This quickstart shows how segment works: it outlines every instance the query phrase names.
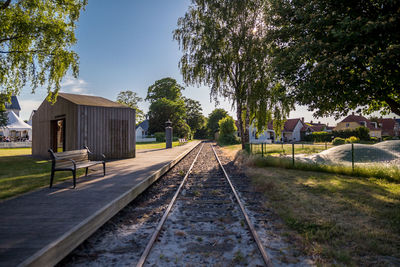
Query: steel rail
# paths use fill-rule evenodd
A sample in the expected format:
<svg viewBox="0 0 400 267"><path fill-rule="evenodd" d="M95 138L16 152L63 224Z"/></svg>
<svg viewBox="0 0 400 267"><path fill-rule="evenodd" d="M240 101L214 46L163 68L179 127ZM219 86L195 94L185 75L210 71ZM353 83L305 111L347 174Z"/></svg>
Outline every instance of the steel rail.
<svg viewBox="0 0 400 267"><path fill-rule="evenodd" d="M156 229L147 245L136 266L137 267L142 267L144 264L162 228L167 218L169 213L177 198L194 165L204 145L204 142L192 163L188 171L182 181L179 187L175 193L165 212L164 213L162 218L156 228Z"/></svg>
<svg viewBox="0 0 400 267"><path fill-rule="evenodd" d="M244 216L248 226L256 243L259 250L262 256L264 261L267 266L273 266L270 258L267 254L254 227L249 218L239 197L232 183L215 150L213 146L210 144L216 158L219 163L220 166L224 173L225 177L229 184L232 190L239 205Z"/></svg>

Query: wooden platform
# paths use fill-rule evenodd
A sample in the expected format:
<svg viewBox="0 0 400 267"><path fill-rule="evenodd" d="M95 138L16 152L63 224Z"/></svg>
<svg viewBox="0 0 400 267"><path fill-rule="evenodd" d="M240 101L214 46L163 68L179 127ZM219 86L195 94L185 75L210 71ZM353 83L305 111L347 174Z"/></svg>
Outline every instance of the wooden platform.
<svg viewBox="0 0 400 267"><path fill-rule="evenodd" d="M103 178L101 166L96 167L97 171L91 174L86 178L77 178L77 189L71 189L73 182L69 180L55 185L52 189L44 188L0 203L0 266L52 266L58 262L137 196L188 153L200 143L192 142L185 145L170 149L138 150L136 158L111 162L107 164L107 175Z"/></svg>

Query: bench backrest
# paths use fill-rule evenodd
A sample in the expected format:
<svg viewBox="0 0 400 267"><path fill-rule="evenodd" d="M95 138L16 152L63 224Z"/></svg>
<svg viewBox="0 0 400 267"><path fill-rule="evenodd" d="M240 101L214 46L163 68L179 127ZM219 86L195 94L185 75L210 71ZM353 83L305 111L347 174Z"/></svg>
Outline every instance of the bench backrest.
<svg viewBox="0 0 400 267"><path fill-rule="evenodd" d="M55 153L51 151L49 151L53 160L58 160L69 159L73 160L77 163L82 161L86 161L89 159L88 154L88 150L86 149L82 149L80 150L76 150L61 152Z"/></svg>

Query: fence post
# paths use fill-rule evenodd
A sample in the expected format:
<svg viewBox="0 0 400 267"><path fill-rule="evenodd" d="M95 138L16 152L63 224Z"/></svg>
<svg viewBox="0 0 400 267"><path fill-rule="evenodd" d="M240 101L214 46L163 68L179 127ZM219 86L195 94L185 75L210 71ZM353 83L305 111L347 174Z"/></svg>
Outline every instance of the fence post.
<svg viewBox="0 0 400 267"><path fill-rule="evenodd" d="M327 150L327 142L325 142L325 150Z"/></svg>
<svg viewBox="0 0 400 267"><path fill-rule="evenodd" d="M283 143L283 140L282 143L282 153L285 154Z"/></svg>
<svg viewBox="0 0 400 267"><path fill-rule="evenodd" d="M250 154L254 153L253 152L252 143L250 143Z"/></svg>
<svg viewBox="0 0 400 267"><path fill-rule="evenodd" d="M264 144L262 143L261 142L261 147L262 157L264 157L264 149L263 148Z"/></svg>
<svg viewBox="0 0 400 267"><path fill-rule="evenodd" d="M352 170L354 173L354 143L351 143L351 150L352 154L351 152L352 158Z"/></svg>
<svg viewBox="0 0 400 267"><path fill-rule="evenodd" d="M302 149L304 149L304 143L302 141Z"/></svg>
<svg viewBox="0 0 400 267"><path fill-rule="evenodd" d="M293 167L295 164L295 160L294 153L295 155L294 150L295 152L294 147L294 143L292 143L292 163Z"/></svg>

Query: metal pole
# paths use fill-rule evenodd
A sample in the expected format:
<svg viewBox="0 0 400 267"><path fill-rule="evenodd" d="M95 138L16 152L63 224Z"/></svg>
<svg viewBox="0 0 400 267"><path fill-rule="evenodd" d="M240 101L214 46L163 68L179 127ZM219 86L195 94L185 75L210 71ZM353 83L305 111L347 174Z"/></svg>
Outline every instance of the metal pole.
<svg viewBox="0 0 400 267"><path fill-rule="evenodd" d="M264 144L262 142L261 145L262 157L264 157L264 149L263 148Z"/></svg>
<svg viewBox="0 0 400 267"><path fill-rule="evenodd" d="M294 143L292 143L292 165L294 166L295 165L294 150Z"/></svg>
<svg viewBox="0 0 400 267"><path fill-rule="evenodd" d="M327 142L325 142L325 150L327 150Z"/></svg>
<svg viewBox="0 0 400 267"><path fill-rule="evenodd" d="M250 153L251 155L253 151L252 144L253 143L250 143Z"/></svg>
<svg viewBox="0 0 400 267"><path fill-rule="evenodd" d="M351 144L352 152L352 170L354 173L354 143Z"/></svg>

